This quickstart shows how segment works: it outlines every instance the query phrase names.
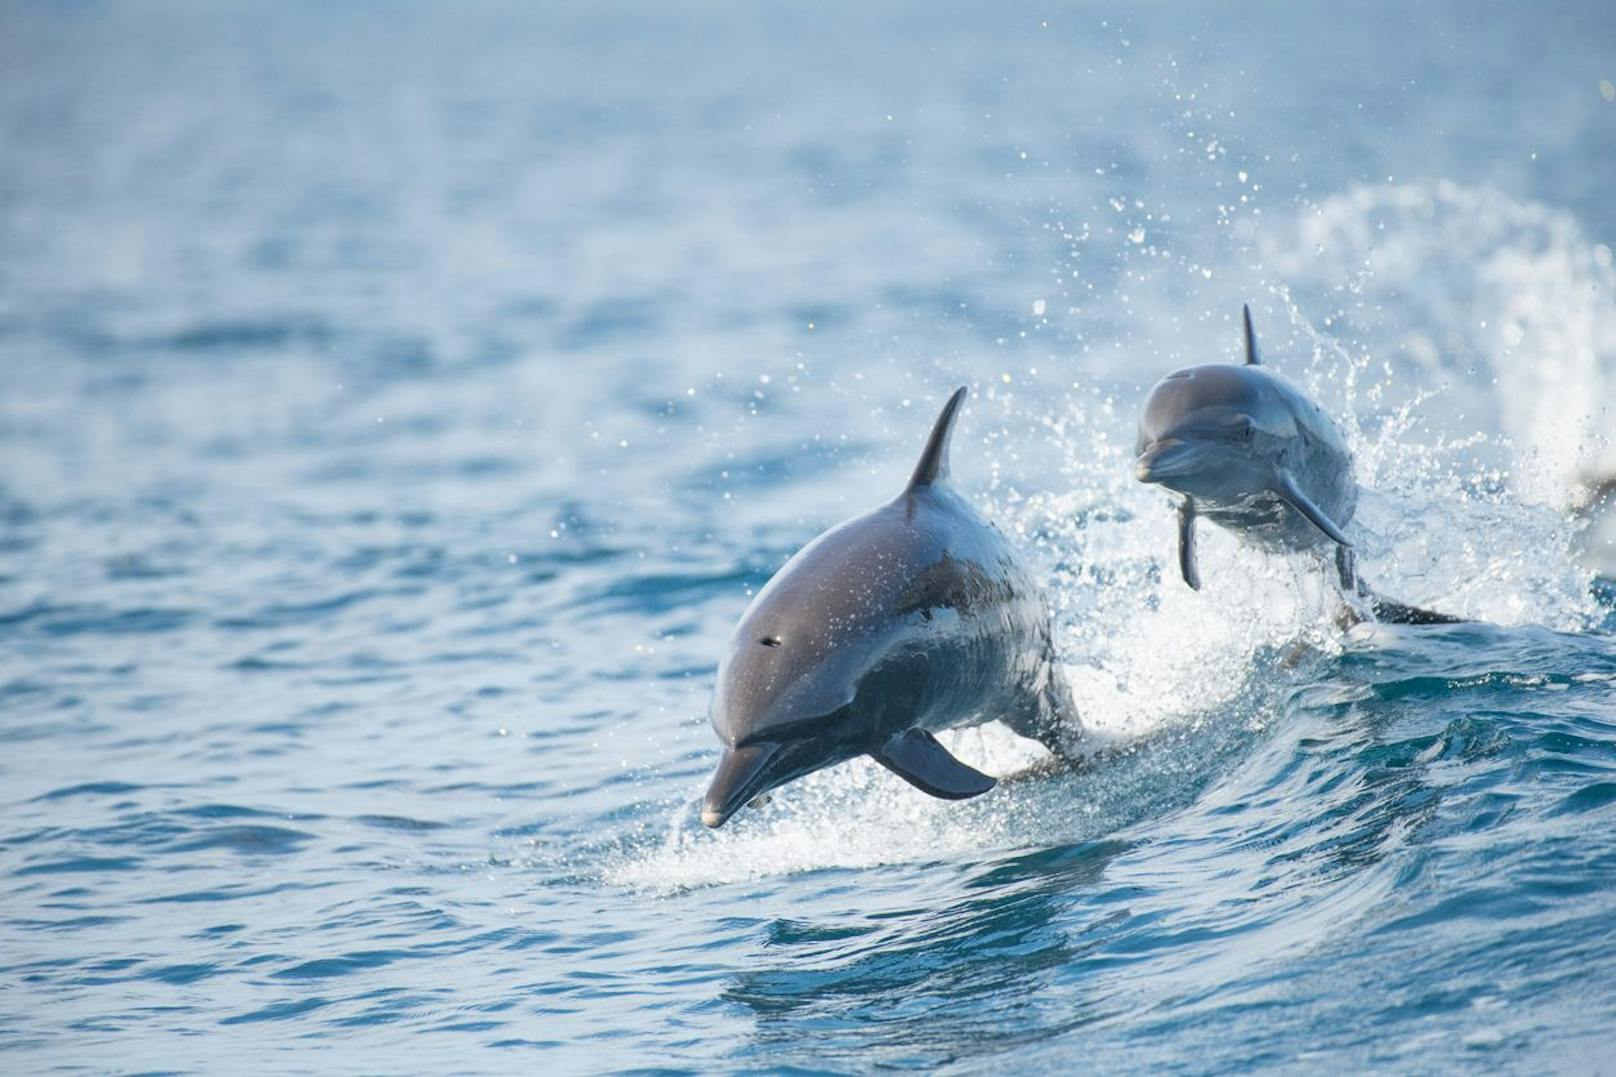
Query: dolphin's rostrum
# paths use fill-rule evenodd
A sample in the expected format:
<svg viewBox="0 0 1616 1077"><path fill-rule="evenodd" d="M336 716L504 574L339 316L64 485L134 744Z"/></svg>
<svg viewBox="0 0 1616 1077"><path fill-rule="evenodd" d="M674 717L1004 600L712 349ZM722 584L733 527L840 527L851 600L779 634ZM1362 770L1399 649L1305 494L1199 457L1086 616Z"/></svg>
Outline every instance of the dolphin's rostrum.
<svg viewBox="0 0 1616 1077"><path fill-rule="evenodd" d="M1136 477L1142 482L1160 484L1182 495L1178 510L1179 566L1186 584L1201 589L1195 544L1195 521L1204 516L1248 542L1273 551L1303 551L1334 547L1337 574L1345 591L1367 599L1377 619L1406 623L1448 623L1459 619L1404 605L1375 595L1357 575L1352 544L1344 530L1354 515L1359 495L1350 452L1335 425L1314 400L1261 363L1249 306L1244 309L1245 365L1214 364L1184 368L1168 375L1149 391L1141 418L1137 442Z"/></svg>
<svg viewBox="0 0 1616 1077"><path fill-rule="evenodd" d="M950 438L966 389L960 388L943 407L909 483L895 499L830 529L803 548L759 592L743 615L720 664L709 718L724 747L702 807L702 822L716 828L756 796L806 774L865 753L927 794L948 799L970 798L992 789L996 780L953 757L933 736L934 731L997 719L1068 758L1080 733L1071 696L1057 663L1044 599L1000 532L976 514L948 482Z"/></svg>

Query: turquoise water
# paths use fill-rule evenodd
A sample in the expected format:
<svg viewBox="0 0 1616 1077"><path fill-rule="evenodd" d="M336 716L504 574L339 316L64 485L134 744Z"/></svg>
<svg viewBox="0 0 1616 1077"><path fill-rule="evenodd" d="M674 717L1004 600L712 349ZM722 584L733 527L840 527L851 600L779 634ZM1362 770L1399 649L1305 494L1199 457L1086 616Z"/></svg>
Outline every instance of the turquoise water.
<svg viewBox="0 0 1616 1077"><path fill-rule="evenodd" d="M1616 1053L1616 590L1608 521L1583 526L1577 484L1613 470L1616 103L1616 21L1593 2L1477 13L1457 3L1294 13L1266 7L902 8L828 13L816 6L5 5L0 16L0 1070L134 1071L1053 1070L1598 1070ZM953 451L956 483L1022 547L1048 588L1077 703L1117 755L1093 772L1007 783L976 802L940 803L862 761L809 777L715 834L694 817L718 745L704 718L718 654L752 591L818 530L893 493L954 385L973 387ZM1150 382L1176 365L1238 356L1240 302L1252 301L1269 363L1307 385L1343 420L1369 488L1355 528L1364 574L1387 594L1478 618L1464 626L1340 628L1316 572L1204 533L1201 594L1175 579L1170 507L1129 472L1134 414ZM1004 775L1039 753L993 724L952 739L961 757Z"/></svg>

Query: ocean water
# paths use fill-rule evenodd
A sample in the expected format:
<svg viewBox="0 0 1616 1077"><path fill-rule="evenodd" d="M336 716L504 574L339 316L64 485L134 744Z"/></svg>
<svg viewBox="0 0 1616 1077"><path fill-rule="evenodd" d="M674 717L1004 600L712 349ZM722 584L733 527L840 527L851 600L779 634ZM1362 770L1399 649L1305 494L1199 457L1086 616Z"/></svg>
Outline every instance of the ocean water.
<svg viewBox="0 0 1616 1077"><path fill-rule="evenodd" d="M0 1071L508 1072L617 1070L1602 1071L1616 1065L1616 532L1587 487L1615 470L1616 18L1608 4L1134 5L83 4L0 6ZM1087 773L1012 782L971 803L934 802L863 761L816 774L709 833L693 811L718 749L704 716L718 656L750 593L817 531L895 492L948 391L972 387L953 452L956 484L1021 545L1048 590L1076 699L1115 757ZM1202 593L1176 580L1168 503L1129 475L1133 421L1148 384L1177 365L1237 357L1241 302L1251 301L1269 364L1309 386L1344 423L1368 490L1355 529L1365 575L1387 594L1475 617L1460 626L1337 628L1317 570L1204 533ZM961 756L1003 775L1039 754L993 723L952 738Z"/></svg>

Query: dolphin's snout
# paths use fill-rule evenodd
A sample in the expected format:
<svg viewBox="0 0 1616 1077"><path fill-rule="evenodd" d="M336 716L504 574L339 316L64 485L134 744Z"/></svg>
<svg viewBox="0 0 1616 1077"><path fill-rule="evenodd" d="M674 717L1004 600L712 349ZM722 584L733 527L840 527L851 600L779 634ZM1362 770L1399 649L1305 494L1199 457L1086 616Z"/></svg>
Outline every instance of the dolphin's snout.
<svg viewBox="0 0 1616 1077"><path fill-rule="evenodd" d="M1149 444L1138 456L1135 463L1135 476L1140 482L1159 483L1191 472L1199 465L1206 453L1205 446L1196 441L1175 437L1164 437Z"/></svg>
<svg viewBox="0 0 1616 1077"><path fill-rule="evenodd" d="M741 807L767 788L772 774L770 767L782 746L773 742L757 742L742 747L724 750L704 798L701 815L702 824L710 828L719 828Z"/></svg>

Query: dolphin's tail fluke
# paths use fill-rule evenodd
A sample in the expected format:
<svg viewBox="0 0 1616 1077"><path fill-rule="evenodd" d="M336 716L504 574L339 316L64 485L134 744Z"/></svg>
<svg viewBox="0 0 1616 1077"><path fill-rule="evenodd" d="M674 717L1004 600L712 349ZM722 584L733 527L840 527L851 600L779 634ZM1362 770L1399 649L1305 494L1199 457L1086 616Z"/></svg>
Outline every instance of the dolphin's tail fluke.
<svg viewBox="0 0 1616 1077"><path fill-rule="evenodd" d="M1367 600L1376 621L1383 623L1420 625L1465 623L1467 619L1401 603L1376 594L1365 584L1360 581L1360 594Z"/></svg>
<svg viewBox="0 0 1616 1077"><path fill-rule="evenodd" d="M1375 620L1382 623L1422 625L1466 623L1467 619L1413 606L1384 597L1375 592L1356 571L1355 557L1349 547L1337 547L1336 562L1342 588L1348 595L1355 595L1366 602Z"/></svg>

